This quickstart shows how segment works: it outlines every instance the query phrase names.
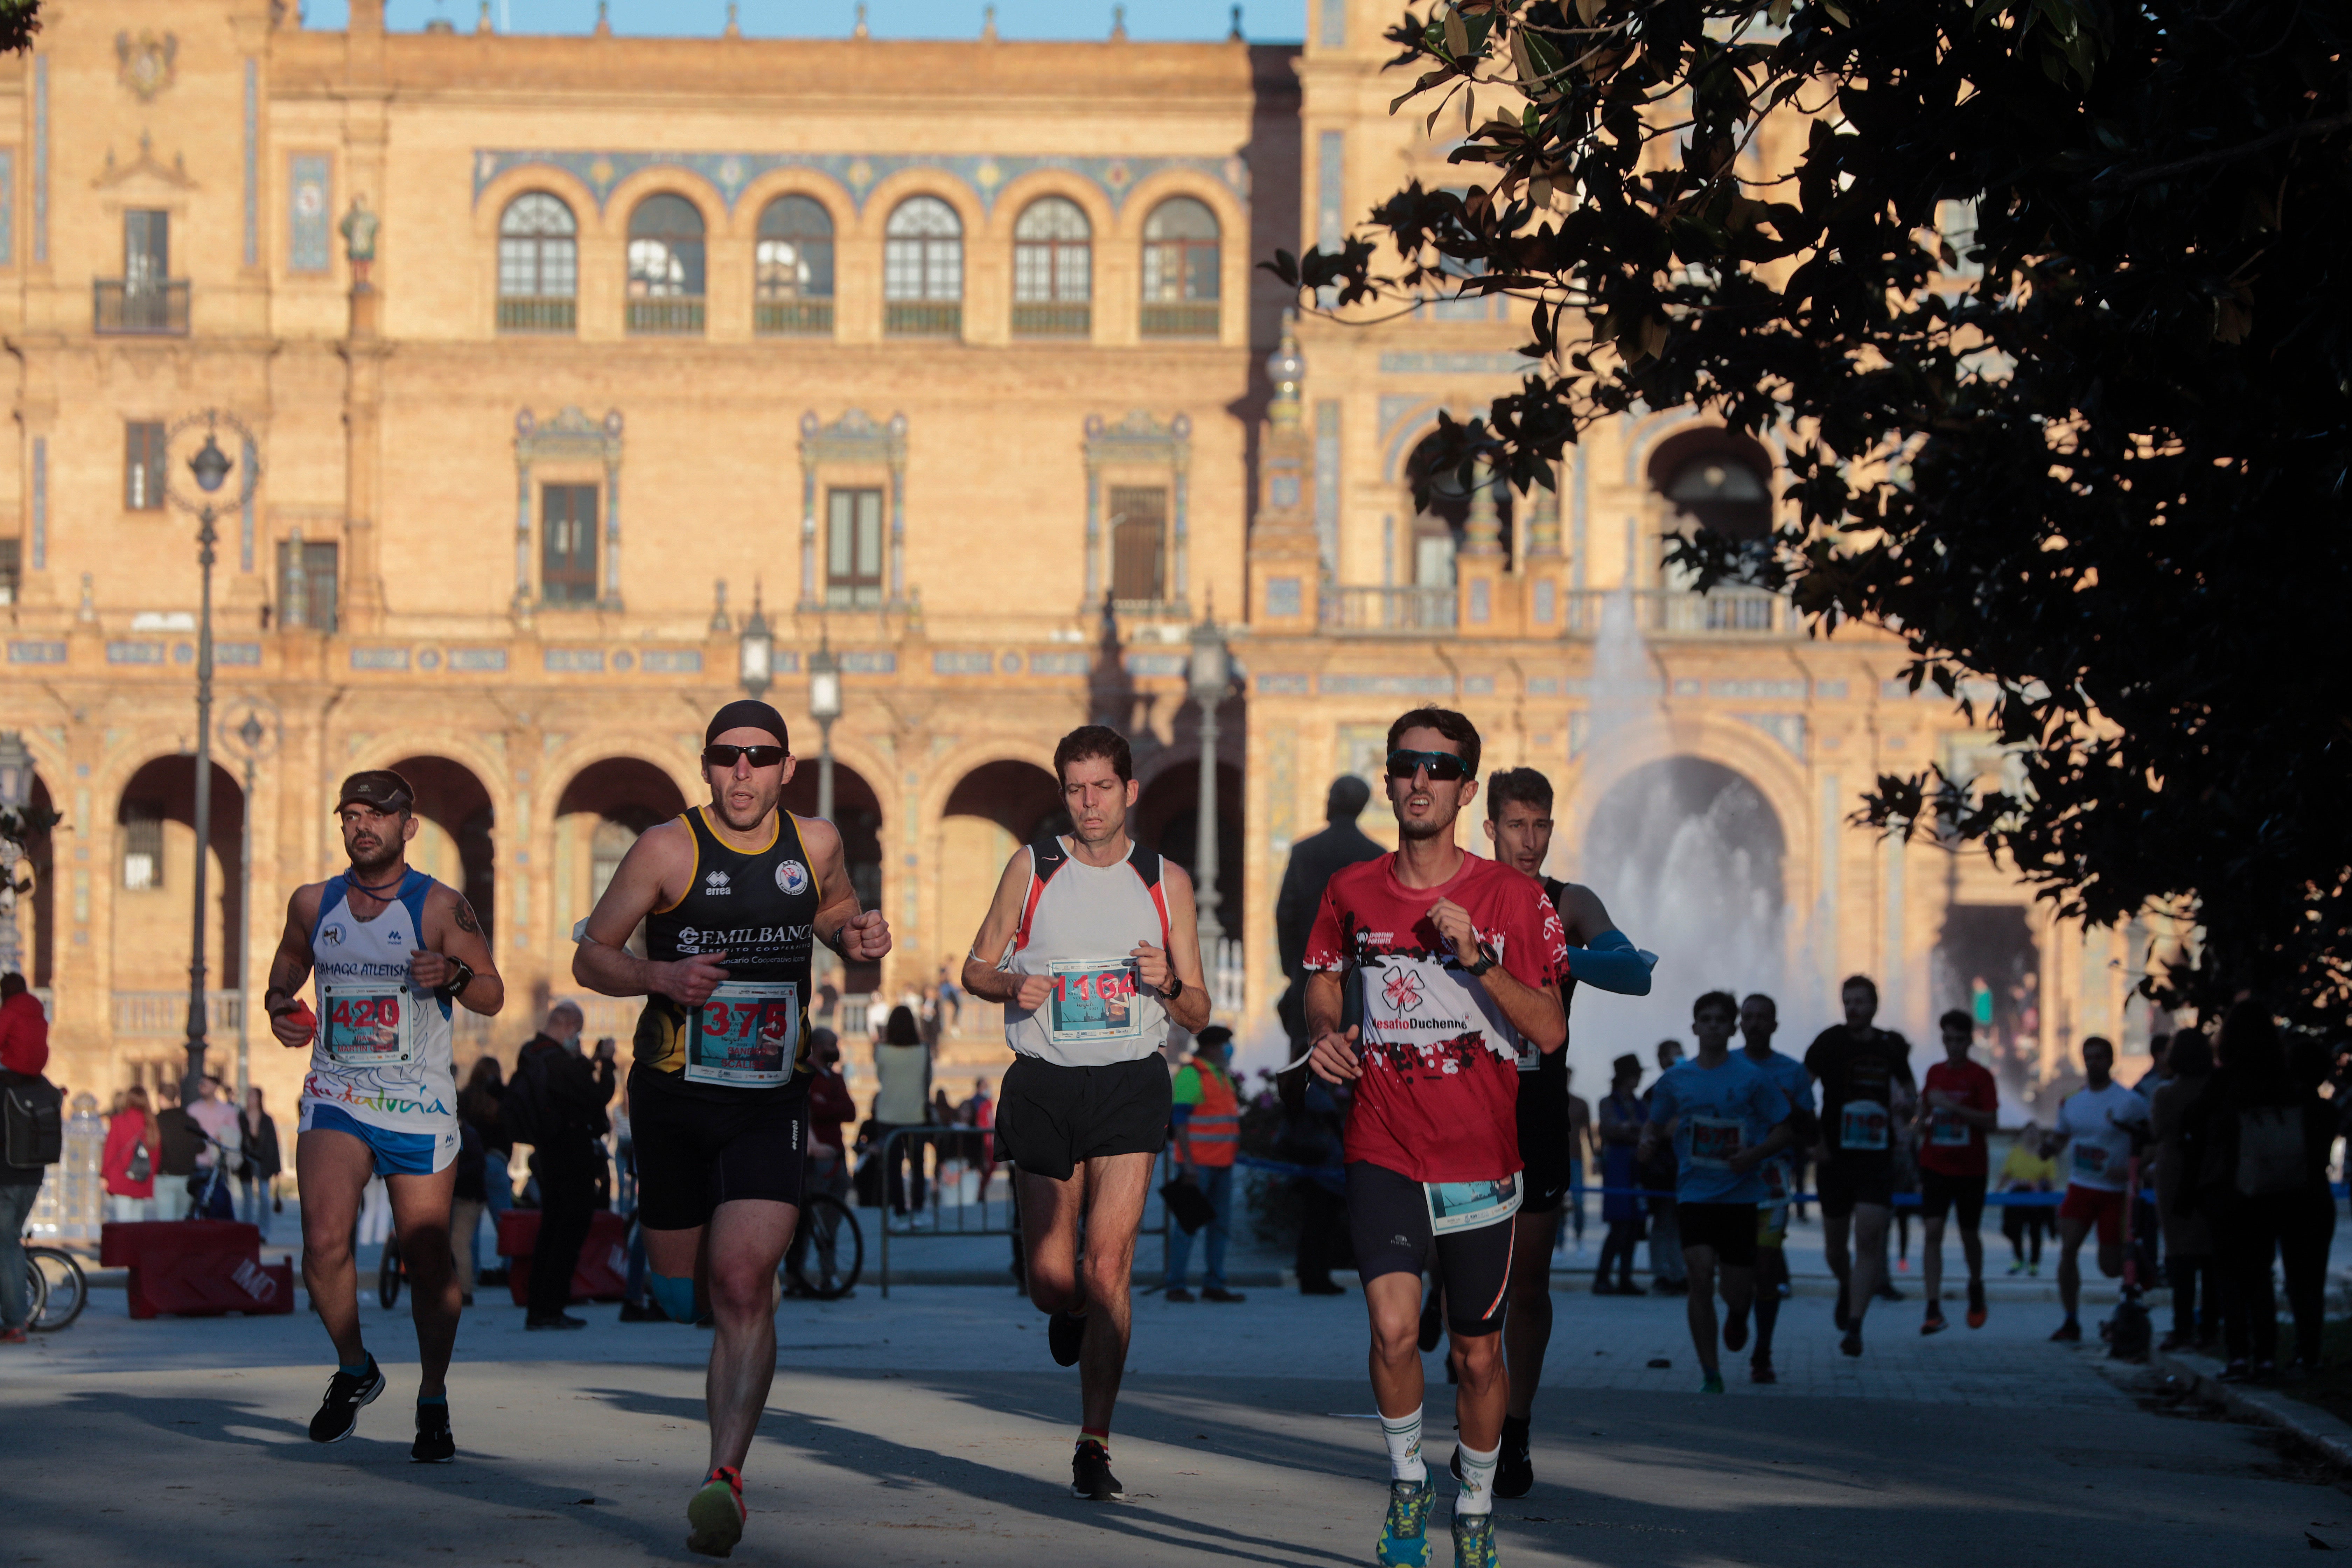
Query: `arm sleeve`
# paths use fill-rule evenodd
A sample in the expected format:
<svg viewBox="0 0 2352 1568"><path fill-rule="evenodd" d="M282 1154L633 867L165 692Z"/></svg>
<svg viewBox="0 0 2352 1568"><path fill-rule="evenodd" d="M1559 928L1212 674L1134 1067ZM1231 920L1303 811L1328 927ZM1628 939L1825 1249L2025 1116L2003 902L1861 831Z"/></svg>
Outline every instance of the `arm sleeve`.
<svg viewBox="0 0 2352 1568"><path fill-rule="evenodd" d="M1651 988L1651 972L1657 956L1638 950L1622 931L1612 929L1594 937L1588 947L1565 949L1570 973L1580 982L1615 993L1632 995L1648 995Z"/></svg>

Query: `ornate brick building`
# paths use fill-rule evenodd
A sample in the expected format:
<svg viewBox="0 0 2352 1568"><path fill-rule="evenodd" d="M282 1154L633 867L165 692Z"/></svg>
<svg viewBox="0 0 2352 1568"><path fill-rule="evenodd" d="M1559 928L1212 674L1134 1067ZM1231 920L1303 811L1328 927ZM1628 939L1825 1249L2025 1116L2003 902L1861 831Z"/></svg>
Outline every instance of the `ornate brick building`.
<svg viewBox="0 0 2352 1568"><path fill-rule="evenodd" d="M518 1001L461 1049L511 1048L548 994L568 991L569 934L635 832L695 799L701 718L740 686L754 619L772 632L772 695L799 726L821 647L843 670L835 801L862 891L898 930L885 995L961 959L1005 854L1053 815L1052 742L1092 715L1138 734L1144 837L1193 857L1202 710L1186 687L1193 626L1214 613L1233 647L1214 813L1237 1023L1262 1031L1277 992L1271 895L1335 772L1375 769L1386 721L1414 700L1455 703L1481 722L1494 765L1537 763L1563 788L1558 870L1594 875L1622 915L1680 937L1652 1014L1601 1012L1579 1036L1580 1061L1678 1030L1682 994L1717 983L1784 986L1793 1018L1822 1016L1828 976L1873 970L1905 1027L1968 1000L2030 1079L2070 1032L2120 1031L2129 947L2056 928L1996 872L1930 847L1892 848L1843 822L1870 777L1928 762L1997 767L1941 705L1896 689L1897 650L1868 636L1814 642L1767 595L1694 597L1661 572L1657 539L1688 515L1760 531L1773 515L1773 453L1672 411L1623 421L1578 449L1553 500L1477 490L1416 513L1407 473L1439 410L1473 410L1521 374L1507 306L1446 299L1383 326L1305 321L1285 356L1281 293L1252 261L1339 234L1405 178L1459 179L1413 120L1391 119L1373 0L1318 0L1304 47L509 37L383 31L379 0L353 0L348 32L304 30L268 0L51 0L39 46L0 83L0 324L14 359L16 440L0 445L0 568L8 626L0 721L31 753L34 798L65 814L19 918L27 969L52 994L64 1078L106 1089L173 1060L188 956L197 584L190 457L209 432L235 464L215 502L218 717L208 947L216 1044L236 1040L239 989L272 941L289 885L333 868L332 785L355 767L399 765L423 792L419 862L475 899ZM257 1029L254 1077L286 1097L296 1069ZM597 1001L590 1032L625 1034L633 1008ZM985 1071L996 1050L971 1017L964 1060ZM814 808L817 767L804 763L793 802ZM240 729L264 752L247 792Z"/></svg>

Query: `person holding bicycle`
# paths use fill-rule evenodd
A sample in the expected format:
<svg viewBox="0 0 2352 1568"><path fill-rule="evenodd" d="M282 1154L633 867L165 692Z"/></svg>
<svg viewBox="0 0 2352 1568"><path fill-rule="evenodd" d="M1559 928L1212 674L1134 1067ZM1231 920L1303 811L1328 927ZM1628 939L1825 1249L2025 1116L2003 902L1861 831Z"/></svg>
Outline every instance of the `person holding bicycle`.
<svg viewBox="0 0 2352 1568"><path fill-rule="evenodd" d="M459 1140L451 1048L454 1007L493 1016L503 1007L504 987L479 922L462 894L408 867L404 848L419 829L410 784L390 769L356 773L341 784L336 812L350 869L293 893L263 998L273 1033L284 1047L310 1049L310 1065L301 1090L296 1165L302 1200L302 1279L341 1359L309 1431L313 1442L338 1442L352 1435L361 1407L380 1396L386 1380L362 1341L352 1237L363 1193L373 1175L383 1176L407 1268L422 1365L413 1460L446 1464L455 1454L445 1382L461 1305L449 1235ZM317 1014L298 994L315 973Z"/></svg>
<svg viewBox="0 0 2352 1568"><path fill-rule="evenodd" d="M8 1142L16 1142L18 1100L46 1094L54 1119L59 1096L41 1075L48 1058L47 1018L39 1001L29 993L22 974L13 971L0 977L0 1083L9 1094ZM0 1344L26 1343L31 1308L26 1261L22 1237L45 1174L44 1163L0 1163ZM0 1163L20 1153L13 1148L0 1146Z"/></svg>

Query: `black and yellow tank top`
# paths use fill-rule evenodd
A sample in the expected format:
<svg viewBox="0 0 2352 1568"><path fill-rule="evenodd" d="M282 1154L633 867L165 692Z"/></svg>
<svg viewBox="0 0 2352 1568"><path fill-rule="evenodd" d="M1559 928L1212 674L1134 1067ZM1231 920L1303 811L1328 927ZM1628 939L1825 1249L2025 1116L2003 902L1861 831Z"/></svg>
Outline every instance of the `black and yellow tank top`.
<svg viewBox="0 0 2352 1568"><path fill-rule="evenodd" d="M696 842L696 861L688 889L676 903L650 913L646 922L647 955L656 962L673 962L699 953L724 954L725 983L698 1008L689 1010L667 995L649 994L633 1040L635 1062L719 1098L788 1089L804 1092L814 921L824 896L793 816L780 808L771 841L758 851L738 851L717 835L703 806L681 816Z"/></svg>

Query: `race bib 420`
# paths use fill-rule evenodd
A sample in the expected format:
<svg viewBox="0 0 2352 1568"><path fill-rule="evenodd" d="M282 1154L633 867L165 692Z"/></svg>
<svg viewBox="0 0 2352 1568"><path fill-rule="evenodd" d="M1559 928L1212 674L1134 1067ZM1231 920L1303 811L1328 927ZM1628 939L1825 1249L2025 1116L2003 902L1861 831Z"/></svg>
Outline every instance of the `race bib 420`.
<svg viewBox="0 0 2352 1568"><path fill-rule="evenodd" d="M394 983L320 986L320 1041L322 1051L338 1066L361 1068L404 1066L412 1061L414 1050L413 1002L405 987Z"/></svg>
<svg viewBox="0 0 2352 1568"><path fill-rule="evenodd" d="M744 1087L772 1087L788 1082L795 1067L799 1041L800 1001L796 984L730 981L719 986L701 1006L689 1012L688 1049L683 1076L688 1081Z"/></svg>

